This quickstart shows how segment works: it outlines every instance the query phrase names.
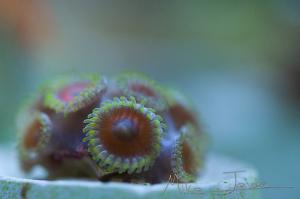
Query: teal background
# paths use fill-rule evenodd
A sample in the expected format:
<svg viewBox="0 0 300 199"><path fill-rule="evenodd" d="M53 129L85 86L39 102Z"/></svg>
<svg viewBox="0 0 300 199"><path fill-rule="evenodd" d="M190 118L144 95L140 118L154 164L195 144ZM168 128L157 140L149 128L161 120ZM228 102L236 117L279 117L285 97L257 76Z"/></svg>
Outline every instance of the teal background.
<svg viewBox="0 0 300 199"><path fill-rule="evenodd" d="M211 135L213 142L210 150L231 156L250 163L258 169L262 180L271 186L294 186L294 189L267 189L262 191L264 198L296 198L300 196L299 186L300 182L299 160L300 144L300 100L292 103L280 92L281 81L278 77L286 68L287 64L292 63L299 57L300 47L300 4L295 1L274 1L228 2L182 1L62 1L44 1L53 27L51 37L30 46L22 45L17 33L13 27L8 24L0 24L0 144L15 142L16 129L15 124L16 115L25 99L37 90L41 83L58 75L92 72L108 75L113 75L127 70L142 72L162 83L179 89L192 98L203 122L205 130Z"/></svg>

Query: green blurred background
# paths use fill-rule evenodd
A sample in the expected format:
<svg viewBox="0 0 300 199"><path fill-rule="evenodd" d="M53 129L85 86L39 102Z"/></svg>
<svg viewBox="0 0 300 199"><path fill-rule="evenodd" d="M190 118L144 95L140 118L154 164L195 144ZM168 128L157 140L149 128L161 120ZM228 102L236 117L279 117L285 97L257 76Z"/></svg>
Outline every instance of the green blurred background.
<svg viewBox="0 0 300 199"><path fill-rule="evenodd" d="M192 98L204 124L205 130L211 134L213 140L212 151L225 154L250 163L258 169L262 181L273 186L294 186L294 189L272 189L262 190L263 198L299 198L300 174L299 170L300 162L300 39L300 3L296 1L253 1L249 2L217 1L93 1L62 1L58 0L48 1L29 0L25 2L14 0L0 0L0 9L0 144L14 143L16 134L15 121L16 115L23 102L46 80L62 74L75 74L83 72L92 72L111 75L130 70L145 73L162 83L182 90Z"/></svg>

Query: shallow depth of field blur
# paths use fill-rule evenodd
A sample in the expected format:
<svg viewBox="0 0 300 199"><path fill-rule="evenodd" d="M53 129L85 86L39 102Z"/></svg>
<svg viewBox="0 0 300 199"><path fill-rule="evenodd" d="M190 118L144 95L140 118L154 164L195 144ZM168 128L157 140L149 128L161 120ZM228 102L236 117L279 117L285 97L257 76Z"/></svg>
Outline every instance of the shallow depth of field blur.
<svg viewBox="0 0 300 199"><path fill-rule="evenodd" d="M15 117L24 100L28 97L45 81L62 74L76 74L84 72L90 72L113 75L123 71L133 71L142 72L162 83L179 89L192 99L199 114L205 129L211 135L213 142L211 150L250 163L258 169L262 181L271 186L295 186L295 189L270 189L262 190L262 198L294 198L299 195L300 175L299 169L300 159L300 4L295 1L256 1L235 3L195 1L62 1L57 0L49 1L30 0L25 2L16 0L0 0L0 145L15 142Z"/></svg>

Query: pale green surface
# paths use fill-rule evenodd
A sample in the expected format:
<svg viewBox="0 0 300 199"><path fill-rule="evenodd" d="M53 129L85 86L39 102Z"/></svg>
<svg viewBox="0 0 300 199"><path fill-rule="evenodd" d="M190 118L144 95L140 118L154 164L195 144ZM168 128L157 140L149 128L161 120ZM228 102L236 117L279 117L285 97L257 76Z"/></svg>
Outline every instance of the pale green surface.
<svg viewBox="0 0 300 199"><path fill-rule="evenodd" d="M258 190L238 191L225 196L212 193L216 188L228 190L232 188L235 182L233 174L225 174L222 172L244 170L245 172L239 174L236 182L241 183L241 182L250 184L258 181L257 172L249 166L238 162L232 159L213 154L208 155L204 172L196 183L190 184L190 188L197 188L198 192L193 194L191 189L187 193L183 193L184 186L170 185L164 193L167 184L153 185L142 185L119 183L104 183L92 181L74 180L60 180L56 181L38 180L29 179L22 174L17 167L16 158L16 154L10 150L1 149L0 160L2 164L0 166L0 198L3 199L21 199L25 198L30 199L51 199L55 198L59 199L72 198L74 199L79 198L89 199L96 198L108 198L112 199L117 198L167 198L240 198L244 199L249 198L259 198ZM201 194L199 192L201 188Z"/></svg>

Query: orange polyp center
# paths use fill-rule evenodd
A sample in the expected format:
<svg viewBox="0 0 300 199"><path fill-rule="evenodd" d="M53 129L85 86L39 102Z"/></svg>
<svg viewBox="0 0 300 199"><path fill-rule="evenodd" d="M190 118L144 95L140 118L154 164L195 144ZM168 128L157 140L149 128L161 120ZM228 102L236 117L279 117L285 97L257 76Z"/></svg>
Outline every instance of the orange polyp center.
<svg viewBox="0 0 300 199"><path fill-rule="evenodd" d="M135 136L137 136L139 130L138 127L138 121L126 118L122 118L114 122L112 126L112 132L115 136L115 137L119 139L124 140L131 141L129 140L134 139Z"/></svg>
<svg viewBox="0 0 300 199"><path fill-rule="evenodd" d="M86 82L77 82L70 85L68 85L64 87L60 90L58 92L57 97L64 102L67 103L73 100L75 96L77 96L84 90L89 86L90 86L90 83Z"/></svg>
<svg viewBox="0 0 300 199"><path fill-rule="evenodd" d="M192 174L194 171L195 163L192 152L189 146L186 142L184 142L182 148L183 167L184 171L185 171L190 174Z"/></svg>
<svg viewBox="0 0 300 199"><path fill-rule="evenodd" d="M40 131L41 131L42 124L37 120L34 120L31 125L28 127L26 133L25 131L25 136L23 140L23 146L27 149L32 149L36 147L37 147L38 144L41 137Z"/></svg>
<svg viewBox="0 0 300 199"><path fill-rule="evenodd" d="M99 137L103 146L104 146L109 153L120 156L130 157L144 155L151 153L153 138L152 126L144 115L136 111L129 108L121 108L123 109L118 109L104 115L103 115L99 131Z"/></svg>
<svg viewBox="0 0 300 199"><path fill-rule="evenodd" d="M155 97L157 96L154 90L148 86L138 83L133 83L130 85L130 89L135 92L140 93L141 93L146 96L151 97Z"/></svg>
<svg viewBox="0 0 300 199"><path fill-rule="evenodd" d="M181 105L180 104L176 104L176 105L171 106L169 110L171 116L174 121L175 127L178 129L180 129L182 126L188 124L186 123L190 123L198 127L198 124L194 115L189 111Z"/></svg>

